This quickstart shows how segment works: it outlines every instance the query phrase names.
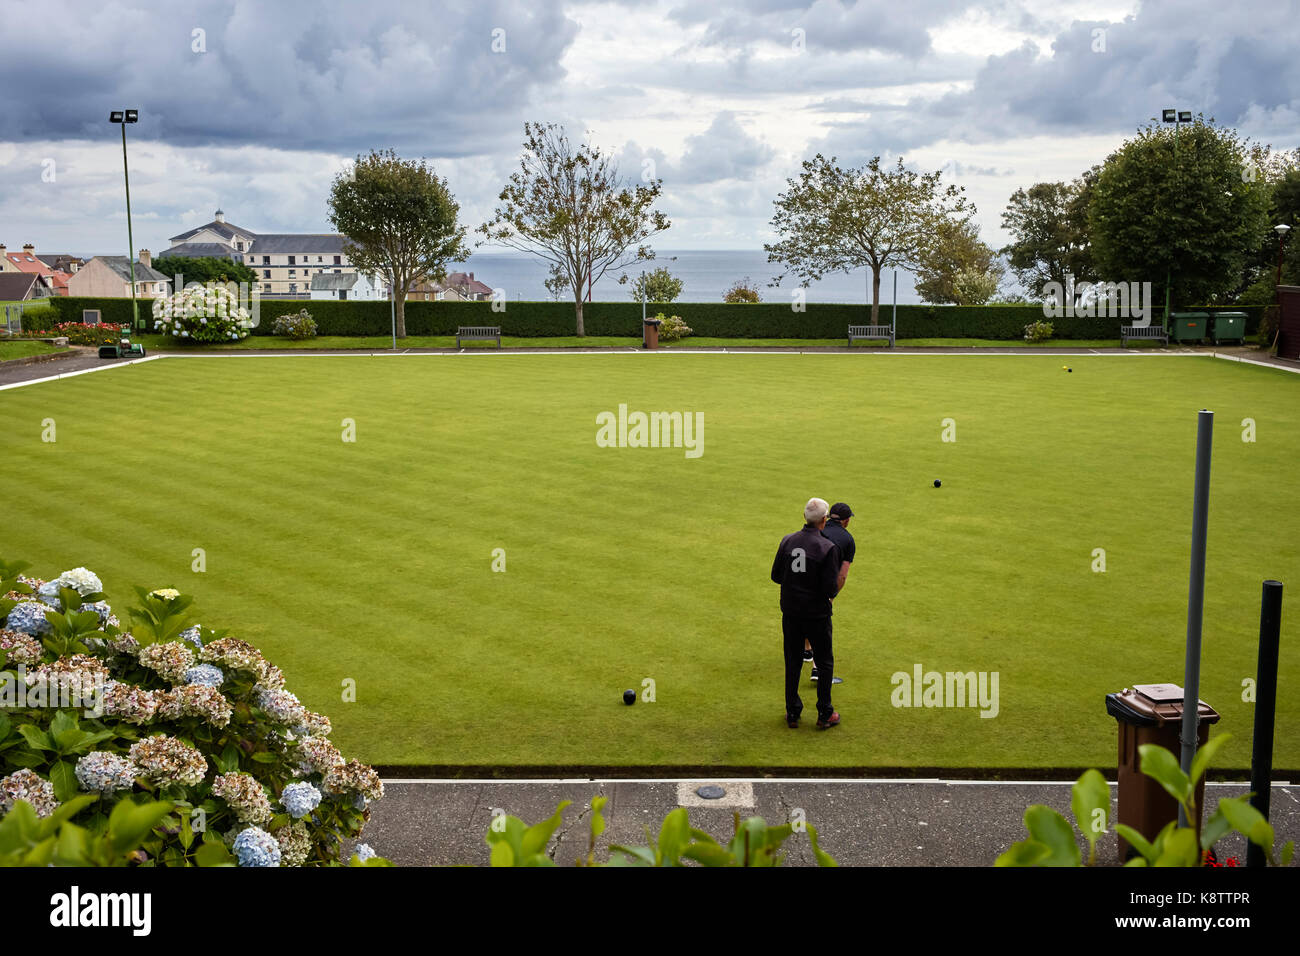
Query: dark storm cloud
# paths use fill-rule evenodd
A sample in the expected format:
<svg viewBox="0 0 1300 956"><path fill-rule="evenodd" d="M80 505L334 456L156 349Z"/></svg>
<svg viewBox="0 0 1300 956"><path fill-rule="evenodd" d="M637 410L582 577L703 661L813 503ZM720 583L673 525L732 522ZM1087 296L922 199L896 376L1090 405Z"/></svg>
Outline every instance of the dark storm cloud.
<svg viewBox="0 0 1300 956"><path fill-rule="evenodd" d="M879 152L904 152L948 138L976 143L1038 135L1057 135L1067 150L1071 135L1112 133L1123 139L1167 106L1205 113L1224 125L1235 126L1253 110L1300 109L1300 62L1293 53L1300 41L1295 2L1260 0L1247 18L1234 8L1205 5L1188 17L1186 5L1150 4L1122 22L1076 21L1058 33L1045 56L1033 42L987 59L967 89L935 97L914 97L902 108L872 106L861 121L841 122L811 148L859 162ZM823 108L830 110L848 103L831 100Z"/></svg>
<svg viewBox="0 0 1300 956"><path fill-rule="evenodd" d="M9 89L20 87L34 95L10 97L0 119L0 141L103 137L109 110L133 105L142 111L136 135L181 146L254 144L289 149L322 149L356 153L377 145L450 157L497 149L503 135L518 138L519 114L539 90L563 81L560 58L579 30L555 2L520 4L499 0L467 0L434 6L385 0L329 5L313 2L238 2L88 4L42 2L40 20L59 24L60 43L32 43L32 31L7 28L0 34L0 73ZM207 52L195 51L197 29ZM505 50L493 53L494 37Z"/></svg>

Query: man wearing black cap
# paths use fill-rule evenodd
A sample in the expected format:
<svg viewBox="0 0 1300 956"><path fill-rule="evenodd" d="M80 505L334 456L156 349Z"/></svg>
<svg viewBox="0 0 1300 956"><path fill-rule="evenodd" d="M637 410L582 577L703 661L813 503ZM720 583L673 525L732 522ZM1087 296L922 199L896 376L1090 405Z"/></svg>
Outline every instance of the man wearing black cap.
<svg viewBox="0 0 1300 956"><path fill-rule="evenodd" d="M786 721L789 727L797 728L803 705L798 693L799 678L802 668L802 647L810 641L816 665L826 679L819 684L817 698L818 730L837 726L840 720L831 703L831 688L833 673L831 603L837 592L841 561L838 546L821 532L826 523L829 507L823 499L813 498L804 506L804 528L783 537L772 567L771 579L780 585L785 676Z"/></svg>
<svg viewBox="0 0 1300 956"><path fill-rule="evenodd" d="M847 526L853 514L848 504L840 502L832 506L825 526L822 530L822 534L836 544L839 549L841 562L837 575L837 590L842 589L846 582L848 572L855 555L855 542L853 536L847 531ZM804 662L813 661L813 656L810 643L805 643ZM814 662L810 680L819 681L820 673Z"/></svg>

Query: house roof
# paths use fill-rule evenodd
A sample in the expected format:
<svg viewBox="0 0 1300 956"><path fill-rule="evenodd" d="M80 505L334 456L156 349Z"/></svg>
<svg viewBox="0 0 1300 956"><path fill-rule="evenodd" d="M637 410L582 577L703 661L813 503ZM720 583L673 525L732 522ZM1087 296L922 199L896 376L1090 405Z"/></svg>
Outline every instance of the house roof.
<svg viewBox="0 0 1300 956"><path fill-rule="evenodd" d="M494 292L492 288L473 278L471 274L459 272L448 273L445 282L446 286L466 289L471 293L479 295L490 295Z"/></svg>
<svg viewBox="0 0 1300 956"><path fill-rule="evenodd" d="M179 235L171 237L170 241L174 244L183 242L190 237L198 234L203 231L208 230L228 239L236 235L251 239L256 237L255 233L227 222L219 222L215 220L206 224L187 231Z"/></svg>
<svg viewBox="0 0 1300 956"><path fill-rule="evenodd" d="M211 257L223 258L240 257L242 254L226 246L216 243L195 243L183 242L172 247L159 254L157 258L172 257L198 258Z"/></svg>
<svg viewBox="0 0 1300 956"><path fill-rule="evenodd" d="M110 268L124 281L131 281L131 270L126 256L97 256L93 258L100 261ZM135 281L157 281L170 282L169 278L151 267L136 260L134 267Z"/></svg>
<svg viewBox="0 0 1300 956"><path fill-rule="evenodd" d="M292 254L296 253L335 254L342 254L346 236L336 234L265 234L255 236L252 246L247 252L254 254Z"/></svg>
<svg viewBox="0 0 1300 956"><path fill-rule="evenodd" d="M40 254L35 257L52 269L58 269L60 265L76 262L84 265L84 261L81 257L69 254L60 254L56 255Z"/></svg>
<svg viewBox="0 0 1300 956"><path fill-rule="evenodd" d="M37 256L23 252L5 254L9 261L22 272L37 274L43 276L52 288L66 290L70 273L54 270Z"/></svg>
<svg viewBox="0 0 1300 956"><path fill-rule="evenodd" d="M360 277L357 273L342 274L330 273L316 273L311 278L311 291L328 291L351 290Z"/></svg>
<svg viewBox="0 0 1300 956"><path fill-rule="evenodd" d="M22 301L34 294L34 285L45 280L38 273L23 272L5 272L0 274L0 301Z"/></svg>

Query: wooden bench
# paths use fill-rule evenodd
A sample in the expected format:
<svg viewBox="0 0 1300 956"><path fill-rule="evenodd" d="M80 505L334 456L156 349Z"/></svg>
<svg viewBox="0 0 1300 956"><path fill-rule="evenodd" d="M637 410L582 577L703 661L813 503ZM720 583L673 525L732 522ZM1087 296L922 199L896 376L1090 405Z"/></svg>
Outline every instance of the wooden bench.
<svg viewBox="0 0 1300 956"><path fill-rule="evenodd" d="M891 349L895 347L895 331L893 325L848 325L848 347L852 347L854 341L858 339L874 339L887 340Z"/></svg>
<svg viewBox="0 0 1300 956"><path fill-rule="evenodd" d="M498 348L501 348L501 330L499 326L479 326L477 327L458 327L456 338L456 348L461 348L461 339L478 340L485 340L494 339Z"/></svg>
<svg viewBox="0 0 1300 956"><path fill-rule="evenodd" d="M1133 339L1149 341L1160 340L1164 345L1168 345L1169 337L1163 325L1152 325L1147 326L1121 325L1120 329L1121 335L1121 347L1126 347L1128 339Z"/></svg>

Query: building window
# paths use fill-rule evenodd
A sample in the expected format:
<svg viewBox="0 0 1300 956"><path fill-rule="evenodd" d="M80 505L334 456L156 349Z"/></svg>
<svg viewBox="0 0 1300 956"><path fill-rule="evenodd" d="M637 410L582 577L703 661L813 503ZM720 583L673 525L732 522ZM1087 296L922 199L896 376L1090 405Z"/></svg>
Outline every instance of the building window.
<svg viewBox="0 0 1300 956"><path fill-rule="evenodd" d="M335 269L333 270L334 274L341 274L341 269Z"/></svg>
<svg viewBox="0 0 1300 956"><path fill-rule="evenodd" d="M262 265L271 265L271 257L268 255L264 255Z"/></svg>
<svg viewBox="0 0 1300 956"><path fill-rule="evenodd" d="M296 276L296 270L294 269L290 269L288 274L290 278L295 278Z"/></svg>
<svg viewBox="0 0 1300 956"><path fill-rule="evenodd" d="M295 256L291 255L288 258L288 265L295 265Z"/></svg>
<svg viewBox="0 0 1300 956"><path fill-rule="evenodd" d="M291 283L289 287L289 292L292 294L297 292L297 283Z"/></svg>
<svg viewBox="0 0 1300 956"><path fill-rule="evenodd" d="M341 256L333 256L333 265L341 265Z"/></svg>
<svg viewBox="0 0 1300 956"><path fill-rule="evenodd" d="M271 279L271 270L267 269L263 269L263 275L265 279Z"/></svg>
<svg viewBox="0 0 1300 956"><path fill-rule="evenodd" d="M271 284L266 282L263 286L263 293L271 293Z"/></svg>
<svg viewBox="0 0 1300 956"><path fill-rule="evenodd" d="M323 261L323 257L318 255L316 258L317 263L322 263Z"/></svg>

